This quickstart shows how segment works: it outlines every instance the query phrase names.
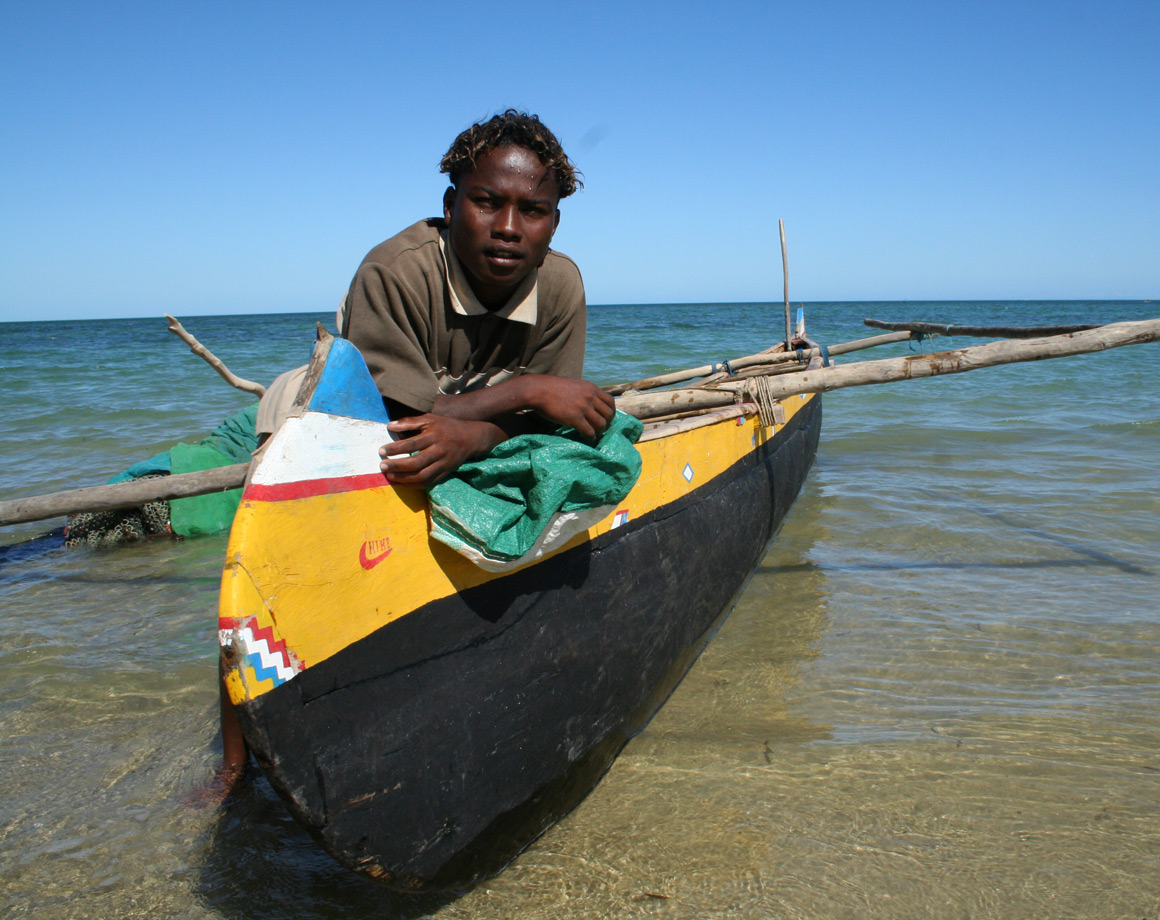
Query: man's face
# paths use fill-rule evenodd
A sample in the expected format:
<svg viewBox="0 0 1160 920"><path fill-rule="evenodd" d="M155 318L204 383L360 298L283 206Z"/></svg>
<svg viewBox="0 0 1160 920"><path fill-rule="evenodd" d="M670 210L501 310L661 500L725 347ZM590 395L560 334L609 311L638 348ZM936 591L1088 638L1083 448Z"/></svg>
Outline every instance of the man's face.
<svg viewBox="0 0 1160 920"><path fill-rule="evenodd" d="M450 226L450 241L467 274L472 290L483 305L490 309L501 307L530 272L542 264L559 220L558 204L559 194L553 170L545 166L533 152L517 145L495 148L479 158L474 169L462 175L457 186L446 191L444 198L444 215Z"/></svg>

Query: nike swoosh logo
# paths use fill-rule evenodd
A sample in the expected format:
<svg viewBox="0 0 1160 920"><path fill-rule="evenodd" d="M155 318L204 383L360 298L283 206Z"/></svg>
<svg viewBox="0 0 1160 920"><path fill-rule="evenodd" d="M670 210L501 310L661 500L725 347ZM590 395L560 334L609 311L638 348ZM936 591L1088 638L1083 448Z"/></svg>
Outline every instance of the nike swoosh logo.
<svg viewBox="0 0 1160 920"><path fill-rule="evenodd" d="M360 548L359 557L360 565L366 570L370 570L385 559L392 552L392 548L388 546L386 550L380 554L370 557L367 556L367 544L365 541Z"/></svg>

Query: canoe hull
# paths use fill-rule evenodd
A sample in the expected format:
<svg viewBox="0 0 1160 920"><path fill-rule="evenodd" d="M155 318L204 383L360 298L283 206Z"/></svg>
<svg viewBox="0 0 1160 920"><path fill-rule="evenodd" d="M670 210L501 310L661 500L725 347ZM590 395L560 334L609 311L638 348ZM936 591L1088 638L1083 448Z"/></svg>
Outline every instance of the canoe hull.
<svg viewBox="0 0 1160 920"><path fill-rule="evenodd" d="M677 500L536 564L431 602L373 631L279 686L236 707L249 745L296 817L341 863L399 889L416 890L458 888L497 871L591 790L629 738L640 730L677 684L732 605L796 496L815 455L821 423L821 399L812 397L784 426L718 475Z"/></svg>

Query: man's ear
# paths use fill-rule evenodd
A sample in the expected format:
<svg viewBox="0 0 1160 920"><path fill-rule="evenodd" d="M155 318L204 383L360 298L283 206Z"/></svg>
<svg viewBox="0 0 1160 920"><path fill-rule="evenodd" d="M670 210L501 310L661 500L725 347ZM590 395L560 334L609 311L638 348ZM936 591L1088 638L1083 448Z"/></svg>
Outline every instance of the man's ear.
<svg viewBox="0 0 1160 920"><path fill-rule="evenodd" d="M451 217L455 202L457 191L454 186L449 186L444 193L443 200L444 218L450 224Z"/></svg>
<svg viewBox="0 0 1160 920"><path fill-rule="evenodd" d="M561 213L558 207L555 211L553 230L553 236L558 228L560 220Z"/></svg>

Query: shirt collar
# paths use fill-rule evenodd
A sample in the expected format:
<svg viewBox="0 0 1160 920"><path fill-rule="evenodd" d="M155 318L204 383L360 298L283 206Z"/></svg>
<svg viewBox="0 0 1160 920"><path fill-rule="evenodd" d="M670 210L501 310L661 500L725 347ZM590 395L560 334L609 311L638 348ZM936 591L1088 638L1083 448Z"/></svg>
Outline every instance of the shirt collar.
<svg viewBox="0 0 1160 920"><path fill-rule="evenodd" d="M447 230L443 230L439 236L441 250L443 254L452 307L458 314L466 316L493 315L505 319L530 325L536 324L538 309L538 269L533 269L525 278L502 307L496 310L489 310L481 304L471 289L465 272L449 241Z"/></svg>

